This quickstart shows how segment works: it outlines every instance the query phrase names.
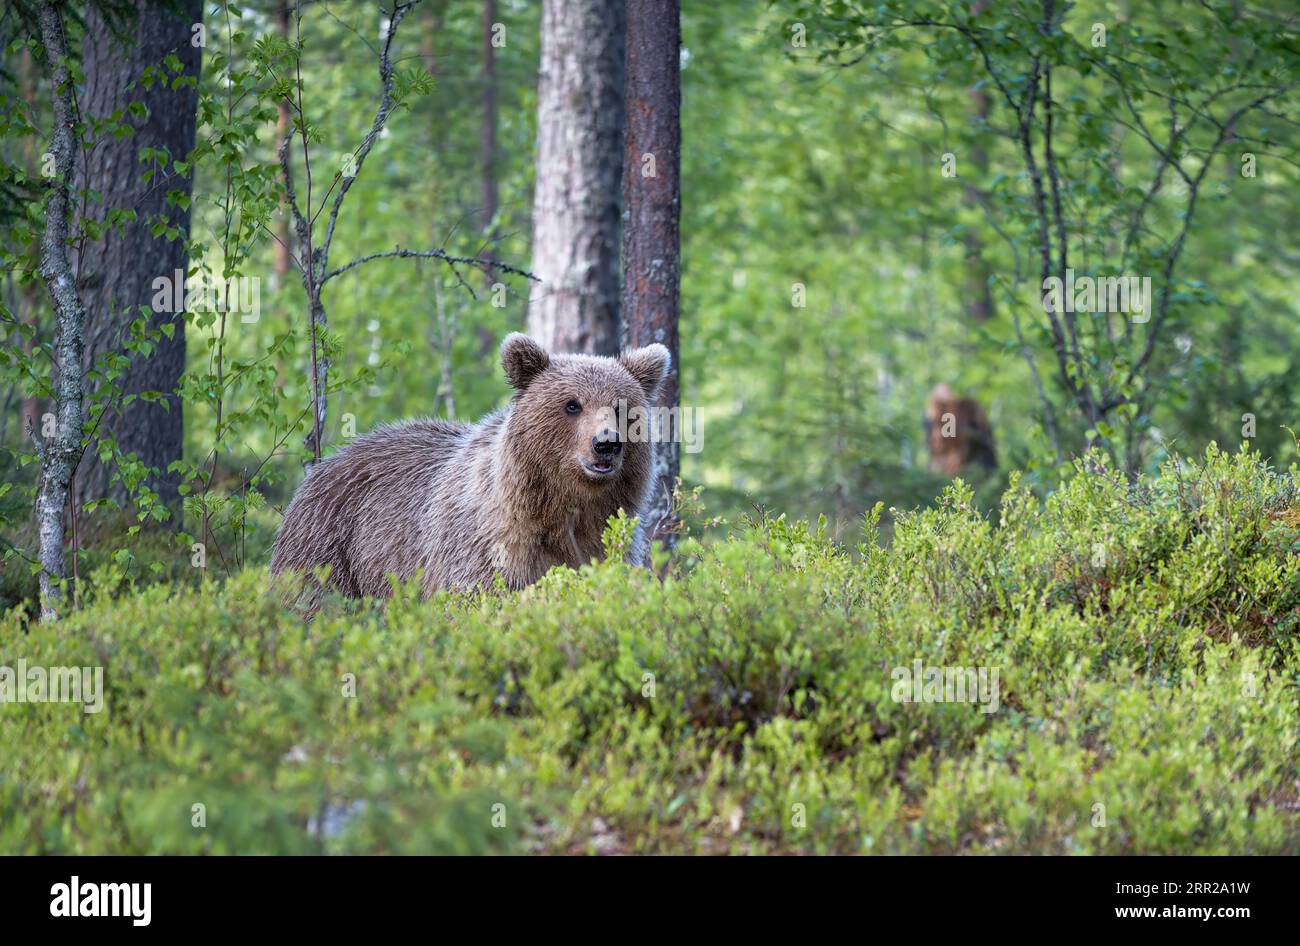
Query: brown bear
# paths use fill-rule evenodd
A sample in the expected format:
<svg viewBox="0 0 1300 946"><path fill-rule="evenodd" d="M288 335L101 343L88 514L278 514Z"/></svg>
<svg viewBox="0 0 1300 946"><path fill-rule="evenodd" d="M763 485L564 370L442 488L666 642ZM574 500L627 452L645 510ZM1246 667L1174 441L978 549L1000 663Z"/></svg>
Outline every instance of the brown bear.
<svg viewBox="0 0 1300 946"><path fill-rule="evenodd" d="M618 411L646 412L669 369L670 353L659 343L628 351L617 358L586 355L550 355L532 338L513 332L501 345L501 361L515 393L509 405L474 425L423 419L381 427L316 465L294 495L277 537L271 573L304 572L330 565L330 584L347 596L386 596L390 591L389 574L405 580L421 573L424 596L443 588L467 590L490 585L499 573L509 588L524 588L556 565L579 566L602 554L602 534L608 519L622 508L629 516L639 514L650 498L653 445L649 436L628 437ZM628 560L642 562L647 551L644 532L640 527Z"/></svg>
<svg viewBox="0 0 1300 946"><path fill-rule="evenodd" d="M923 421L930 453L930 471L954 478L968 464L977 463L992 471L997 465L993 429L982 406L973 398L958 398L948 384L942 383L933 389L928 398Z"/></svg>

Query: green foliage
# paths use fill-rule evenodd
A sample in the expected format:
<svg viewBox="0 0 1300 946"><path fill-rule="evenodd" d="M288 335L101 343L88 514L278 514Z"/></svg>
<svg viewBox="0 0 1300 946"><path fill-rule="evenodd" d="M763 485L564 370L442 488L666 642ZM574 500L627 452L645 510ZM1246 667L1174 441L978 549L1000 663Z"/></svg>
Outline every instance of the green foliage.
<svg viewBox="0 0 1300 946"><path fill-rule="evenodd" d="M14 418L23 397L49 407L53 332L36 274L49 91L36 71L0 72L0 329L0 559L0 664L104 666L108 708L96 716L65 705L0 706L0 852L95 853L649 851L948 853L1300 853L1296 684L1300 683L1300 494L1262 459L1290 455L1298 403L1293 259L1278 237L1296 231L1293 100L1270 101L1223 131L1187 105L1294 84L1294 28L1263 7L1068 7L1044 30L1041 3L718 2L683 11L682 398L704 416L705 452L686 455L686 507L706 488L727 518L755 509L729 537L656 553L654 575L622 565L632 522L611 524L604 563L555 572L527 591L420 600L409 586L387 604L331 602L311 625L283 606L261 568L301 461L311 386L303 286L274 256L285 225L275 126L287 100L299 199L307 201L304 136L315 168L309 213L316 222L374 117L376 7L307 5L285 38L262 9L209 4L195 152L138 149L145 182L193 174L191 233L189 278L261 282L261 316L245 322L218 306L188 313L184 409L183 509L162 507L151 471L107 436L100 421L130 399L122 379L173 327L133 317L91 370L83 446L106 461L131 501L81 504L76 594L87 606L52 627L27 622L35 581L28 534L36 452ZM481 220L482 5L468 0L428 0L402 27L394 94L399 107L354 182L332 246L330 269L397 245L527 261L540 6L511 0L497 6L509 40L496 53L498 215ZM475 418L505 399L495 345L524 319L525 292L431 260L377 260L331 281L320 353L330 361L328 450L384 421L422 413ZM1024 96L1037 60L1053 63L1054 151L1071 262L1082 271L1151 273L1169 293L1168 318L1144 372L1128 378L1154 327L1082 319L1082 355L1058 370L1035 283L1040 220L1009 100ZM936 508L914 508L943 486L925 470L922 402L938 381L980 398L993 422L1004 472L946 488ZM922 666L998 671L997 705L896 700L894 671ZM145 111L135 103L76 126L80 149L130 133ZM73 230L72 242L116 238L136 211L118 206ZM1063 463L1038 422L1045 403L1057 412L1066 454L1095 441L1105 451ZM1180 461L1172 448L1241 438L1260 451ZM1075 417L1071 385L1115 393L1105 417ZM140 87L187 82L173 56L139 76ZM1192 195L1174 159L1201 181L1193 226L1180 242ZM1031 114L1031 144L1046 165L1044 116ZM987 285L996 311L981 322L970 302ZM1150 130L1175 137L1167 160L1149 147ZM14 63L40 44L1 37ZM1111 25L1106 48L1088 43L1095 18ZM868 508L863 545L844 548ZM92 180L77 201L104 202ZM161 217L154 234L181 236Z"/></svg>
<svg viewBox="0 0 1300 946"><path fill-rule="evenodd" d="M192 209L184 322L189 364L175 391L124 394L132 363L149 357L172 324L152 325L145 306L89 369L83 450L101 458L129 499L124 510L106 498L78 504L74 516L88 555L124 553L143 569L168 572L200 542L214 565L228 574L240 568L249 552L264 559L279 516L254 513L286 499L301 472L302 434L310 418L312 360L304 291L296 263L304 251L292 237L277 154L279 105L289 102L291 130L307 129L316 186L309 190L300 139L288 151L300 198L317 229L334 228L327 207L341 185L345 156L355 154L379 100L373 8L328 10L308 5L284 38L261 8L209 4L195 148L187 155L142 145L136 171L144 185L193 176L193 195L168 190L168 203ZM478 76L432 78L428 66L480 54L481 11L476 3L434 1L417 8L402 29L393 92L395 110L339 218L331 268L401 242L469 257L484 254L527 260L526 210L533 109L520 105L536 76L537 10L510 11L511 45L498 51L501 152L494 163L503 204L490 239L476 217L480 168L477 147L457 151L455 141L477 137ZM517 284L509 286L509 309L492 304L483 284L434 261L375 262L373 281L351 273L327 289L331 326L318 334L319 355L330 361L327 451L386 419L413 414L481 415L507 394L491 362L500 336L518 327L523 299ZM35 538L27 527L38 471L36 451L16 415L20 398L35 399L39 415L53 406L50 364L56 340L36 268L43 213L42 156L49 128L48 90L29 69L11 83L0 75L0 137L7 143L0 166L0 213L7 223L0 244L0 339L0 470L12 494L0 497L0 553L8 567L0 595L19 595L31 583L9 577L34 557ZM185 456L164 472L119 449L109 429L114 412L139 397L182 406ZM129 137L148 110L137 100L103 118L89 117L75 128L82 157L107 137ZM136 211L110 206L102 223L76 215L70 242L117 238ZM174 55L144 69L138 88L193 82ZM159 502L156 482L164 474L179 480L183 505L170 510ZM230 305L231 286L259 293L255 311ZM139 534L160 522L176 535L170 549ZM181 231L162 216L148 222L154 235L178 240ZM276 269L277 239L289 245L295 262L286 273ZM76 192L78 205L105 201L92 180ZM10 44L12 52L41 51L37 39L26 35ZM394 365L404 364L402 384L393 384ZM423 391L418 380L439 379Z"/></svg>
<svg viewBox="0 0 1300 946"><path fill-rule="evenodd" d="M610 561L552 573L524 592L440 597L423 604L409 587L386 604L329 605L308 625L286 610L258 570L196 589L156 585L117 600L102 599L57 624L25 627L16 612L0 623L0 664L104 666L107 706L97 715L63 704L8 705L0 713L0 851L55 853L453 852L1300 853L1296 797L1300 606L1300 487L1252 454L1210 451L1201 462L1169 462L1158 476L1131 485L1090 458L1045 502L1015 478L994 520L979 514L964 483L953 484L935 508L899 515L890 547L877 542L877 508L855 553L834 543L827 526L759 516L716 543L685 540L663 580L619 561L621 525L610 529ZM925 665L999 669L998 705L895 700L894 668ZM205 805L206 827L193 827L194 805Z"/></svg>
<svg viewBox="0 0 1300 946"><path fill-rule="evenodd" d="M739 14L729 4L688 5L684 12L683 125L683 391L705 411L706 450L686 457L686 474L736 509L751 500L807 517L827 512L841 529L877 500L907 508L938 489L926 475L920 418L926 394L939 381L981 399L993 421L1002 469L1024 468L1036 488L1049 488L1068 467L1054 458L1031 365L1040 374L1066 455L1081 454L1091 434L1129 466L1154 471L1171 442L1188 451L1249 436L1268 457L1290 456L1283 429L1297 409L1291 255L1273 236L1295 232L1295 97L1243 114L1210 162L1224 119L1263 94L1294 88L1294 32L1280 3L1221 9L1162 2L1123 6L1056 3L1056 26L1043 35L1044 2L784 0ZM1171 291L1168 316L1160 327L1089 314L1078 321L1080 357L1067 376L1058 369L1038 283L1039 224L1015 114L993 75L1019 101L1036 58L1052 64L1053 140L1071 266L1079 272L1149 275L1156 304L1165 283ZM1205 167L1189 231L1170 281L1162 276L1188 209L1189 186L1141 136L1164 140L1175 113L1181 167L1193 179ZM1114 394L1099 425L1085 420L1065 382L1075 377ZM1048 192L1041 95L1030 138ZM971 315L971 303L987 283L995 311L985 322ZM1150 359L1130 385L1125 382L1149 339L1155 340ZM1098 21L1107 27L1106 46L1092 45ZM805 286L805 307L792 305L793 285ZM1244 413L1258 421L1258 433L1244 434ZM1257 175L1246 175L1245 153L1258 160ZM942 173L945 154L956 160L952 177Z"/></svg>
<svg viewBox="0 0 1300 946"><path fill-rule="evenodd" d="M1124 399L1094 423L1081 418L1057 369L1036 283L1038 223L1012 108L960 27L986 38L992 67L1014 97L1025 90L1032 53L1053 63L1054 139L1072 265L1080 272L1152 274L1158 299L1163 264L1188 206L1187 185L1138 132L1168 134L1168 97L1235 110L1261 78L1272 86L1294 75L1294 29L1274 4L1186 10L1166 0L1136 6L1055 4L1059 22L1043 36L1041 2L856 2L724 0L683 9L682 396L703 418L703 451L684 455L686 483L705 485L715 511L731 517L758 506L810 519L824 513L841 540L874 503L908 509L938 492L944 479L927 472L921 415L927 392L941 381L983 403L994 427L1002 472L972 480L979 507L992 508L1011 468L1042 493L1069 469L1052 451L1031 366L1039 371L1068 456L1093 439L1151 473L1168 453L1249 438L1268 458L1288 457L1299 396L1293 254L1279 236L1296 232L1293 97L1244 115L1209 167L1173 280L1169 314L1143 378L1123 384L1151 325L1081 322L1082 363L1070 370ZM302 89L318 210L375 116L379 9L365 5L308 5L283 38L267 6L208 4L195 153L140 148L142 177L194 173L189 277L215 283L238 276L261 281L261 318L226 324L217 310L194 312L185 327L190 362L179 390L184 412L186 505L168 519L187 551L191 538L220 546L231 570L274 535L275 516L249 517L245 498L282 508L299 478L311 392L304 295L297 269L276 270L276 237L300 252L286 223L276 154L278 106ZM472 0L424 0L400 28L396 83L401 105L353 183L332 244L330 269L398 245L528 264L540 5L513 0L498 5L506 42L495 49L497 220L482 221L482 5ZM326 452L386 421L424 415L477 418L508 397L495 356L501 336L524 325L527 289L507 279L499 298L481 274L432 260L389 259L361 265L326 285L329 327L321 343L331 362ZM0 465L14 492L0 500L4 542L32 554L24 529L36 464L14 408L23 396L48 397L53 331L34 273L49 95L40 78L0 84L0 214L6 215L0 260L13 277L0 285ZM1179 158L1194 174L1220 130L1178 102ZM115 472L140 498L139 521L159 514L145 469L109 448ZM127 133L139 110L131 105L80 130L84 141ZM95 377L102 380L157 340L129 337ZM990 320L972 318L971 300L987 284L995 302ZM300 200L307 196L300 140L289 149ZM177 82L174 63L159 62L139 83ZM16 67L35 41L21 32L5 47ZM1037 112L1031 140L1043 157L1043 115ZM121 226L132 210L113 207L103 227ZM112 409L112 382L89 411ZM1095 22L1107 24L1107 46L1093 46ZM1256 177L1243 175L1244 152L1257 158ZM1130 225L1158 176L1139 228ZM956 176L940 173L947 153L956 156Z"/></svg>

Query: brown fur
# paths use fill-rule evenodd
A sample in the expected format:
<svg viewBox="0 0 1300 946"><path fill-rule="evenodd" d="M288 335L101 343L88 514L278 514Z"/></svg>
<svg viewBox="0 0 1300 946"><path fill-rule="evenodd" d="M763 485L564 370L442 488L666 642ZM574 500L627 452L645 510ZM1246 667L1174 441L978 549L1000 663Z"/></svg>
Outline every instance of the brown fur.
<svg viewBox="0 0 1300 946"><path fill-rule="evenodd" d="M963 467L971 463L978 463L990 469L997 468L992 427L981 405L972 398L958 398L947 384L940 384L929 394L925 414L925 426L930 455L930 470L951 477L957 475Z"/></svg>
<svg viewBox="0 0 1300 946"><path fill-rule="evenodd" d="M489 585L499 573L508 587L519 588L537 580L553 565L579 566L602 554L601 536L609 517L621 509L637 515L648 501L653 461L651 442L624 442L614 472L600 479L582 465L600 462L591 441L613 425L613 408L621 399L631 407L651 404L670 364L668 350L659 344L627 352L617 359L585 355L549 355L529 337L514 333L501 344L502 363L516 393L510 405L474 425L421 419L383 427L361 438L318 465L298 489L278 534L271 573L331 567L330 584L348 596L387 596L390 574L406 580L421 572L425 596L441 588L470 589ZM644 560L645 538L641 530L629 559ZM577 416L565 412L570 400L582 405Z"/></svg>

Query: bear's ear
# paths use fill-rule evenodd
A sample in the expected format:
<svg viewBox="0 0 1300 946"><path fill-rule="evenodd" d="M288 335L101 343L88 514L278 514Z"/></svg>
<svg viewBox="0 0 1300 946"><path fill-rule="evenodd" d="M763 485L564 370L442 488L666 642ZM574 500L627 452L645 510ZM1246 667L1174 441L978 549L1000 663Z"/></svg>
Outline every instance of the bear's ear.
<svg viewBox="0 0 1300 946"><path fill-rule="evenodd" d="M523 392L539 373L548 367L550 362L549 356L541 346L531 338L521 333L516 332L508 335L504 340L501 347L501 360L510 384L518 391Z"/></svg>
<svg viewBox="0 0 1300 946"><path fill-rule="evenodd" d="M662 344L655 343L644 347L630 350L622 354L619 359L622 365L644 389L648 400L654 400L661 384L669 372L672 360L668 349Z"/></svg>

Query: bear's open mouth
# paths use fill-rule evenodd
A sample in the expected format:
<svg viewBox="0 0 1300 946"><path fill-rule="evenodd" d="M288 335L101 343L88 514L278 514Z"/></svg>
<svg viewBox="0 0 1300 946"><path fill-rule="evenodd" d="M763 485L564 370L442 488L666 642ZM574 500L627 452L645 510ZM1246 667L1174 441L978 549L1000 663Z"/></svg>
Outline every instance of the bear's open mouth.
<svg viewBox="0 0 1300 946"><path fill-rule="evenodd" d="M612 458L598 458L594 460L582 459L582 464L587 473L595 476L601 478L608 476L614 472L615 468L615 460Z"/></svg>

